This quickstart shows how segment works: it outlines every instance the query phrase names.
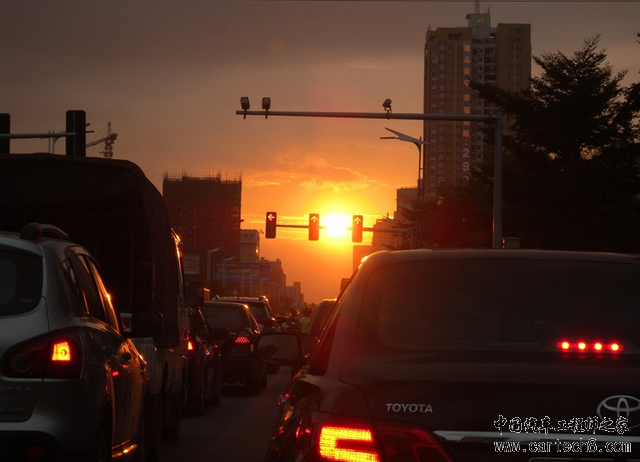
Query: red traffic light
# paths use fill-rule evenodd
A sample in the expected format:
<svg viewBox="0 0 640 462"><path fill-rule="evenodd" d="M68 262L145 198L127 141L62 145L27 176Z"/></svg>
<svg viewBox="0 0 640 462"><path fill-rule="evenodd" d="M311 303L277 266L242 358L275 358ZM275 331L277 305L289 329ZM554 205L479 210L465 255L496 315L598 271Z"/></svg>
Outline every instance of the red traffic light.
<svg viewBox="0 0 640 462"><path fill-rule="evenodd" d="M276 237L277 219L277 212L266 212L266 216L265 237L268 239L272 239Z"/></svg>
<svg viewBox="0 0 640 462"><path fill-rule="evenodd" d="M353 215L352 220L352 242L362 242L363 236L363 215Z"/></svg>
<svg viewBox="0 0 640 462"><path fill-rule="evenodd" d="M319 240L319 235L320 221L319 214L315 213L309 215L308 235L308 239L316 241Z"/></svg>

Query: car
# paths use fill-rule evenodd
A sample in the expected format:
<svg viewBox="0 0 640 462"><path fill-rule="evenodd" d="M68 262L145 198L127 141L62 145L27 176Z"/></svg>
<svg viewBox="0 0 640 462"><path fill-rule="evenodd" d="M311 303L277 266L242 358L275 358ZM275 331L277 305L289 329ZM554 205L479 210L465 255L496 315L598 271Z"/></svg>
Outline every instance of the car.
<svg viewBox="0 0 640 462"><path fill-rule="evenodd" d="M259 325L261 332L272 332L281 331L282 327L273 312L267 298L263 296L257 297L250 297L244 296L242 297L216 297L216 300L243 303L249 307ZM276 365L271 364L267 366L267 372L271 374L277 373L280 368Z"/></svg>
<svg viewBox="0 0 640 462"><path fill-rule="evenodd" d="M336 301L335 297L334 299L325 299L321 301L315 309L311 317L306 333L307 335L302 336L302 346L305 360L302 362L306 362L306 361L317 344L326 320L334 306ZM292 374L298 371L294 368L292 370Z"/></svg>
<svg viewBox="0 0 640 462"><path fill-rule="evenodd" d="M311 317L306 333L316 336L320 334L321 330L324 325L324 322L335 304L336 300L335 298L331 299L325 299L321 301L315 309Z"/></svg>
<svg viewBox="0 0 640 462"><path fill-rule="evenodd" d="M640 255L535 250L472 249L381 251L363 261L346 289L340 294L308 363L294 377L279 401L283 408L263 461L393 461L413 462L522 461L638 461L640 439ZM300 336L292 333L264 334L257 343L256 356L263 361L284 365L299 361L303 354Z"/></svg>
<svg viewBox="0 0 640 462"><path fill-rule="evenodd" d="M211 329L200 308L190 308L189 325L189 330L187 342L187 394L185 406L186 415L199 416L203 415L206 405L219 406L221 398L222 368L220 345L220 341L228 337L228 330L224 328Z"/></svg>
<svg viewBox="0 0 640 462"><path fill-rule="evenodd" d="M258 395L261 389L266 387L267 379L266 365L256 358L254 352L255 342L261 333L258 323L247 305L233 302L223 302L215 300L205 302L202 308L203 313L209 324L213 329L224 328L228 330L228 338L221 344L222 362L222 383L243 383L250 394Z"/></svg>
<svg viewBox="0 0 640 462"><path fill-rule="evenodd" d="M216 297L216 300L240 303L247 305L251 311L263 332L279 331L279 326L267 298L263 296L259 297L253 297L241 296L239 297Z"/></svg>
<svg viewBox="0 0 640 462"><path fill-rule="evenodd" d="M130 338L124 335L123 324L104 283L98 263L85 248L72 242L64 231L52 225L29 222L20 233L0 231L0 455L0 459L11 461L69 461L144 460L144 406L148 380L145 362ZM133 316L133 335L152 336L159 332L159 317L144 313Z"/></svg>

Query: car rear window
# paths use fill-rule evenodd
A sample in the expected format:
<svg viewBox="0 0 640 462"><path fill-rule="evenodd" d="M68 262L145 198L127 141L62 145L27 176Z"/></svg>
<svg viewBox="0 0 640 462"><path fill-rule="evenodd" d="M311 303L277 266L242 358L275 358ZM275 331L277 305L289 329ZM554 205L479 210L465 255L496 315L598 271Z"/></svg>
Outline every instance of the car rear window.
<svg viewBox="0 0 640 462"><path fill-rule="evenodd" d="M584 339L588 341L621 341L630 346L640 347L640 265L578 261L486 260L444 260L400 263L379 268L368 281L363 307L363 341L403 350L469 350L546 351L556 348L558 342L567 339Z"/></svg>
<svg viewBox="0 0 640 462"><path fill-rule="evenodd" d="M269 317L266 308L262 303L248 302L241 302L249 306L250 310L254 317L258 318L262 318Z"/></svg>
<svg viewBox="0 0 640 462"><path fill-rule="evenodd" d="M242 329L248 327L249 325L248 319L246 315L240 308L231 306L230 307L220 306L207 306L206 303L202 310L207 321L212 328L221 327Z"/></svg>
<svg viewBox="0 0 640 462"><path fill-rule="evenodd" d="M41 294L43 273L41 257L26 254L6 249L0 249L0 316L4 316L24 313L33 309L38 304Z"/></svg>

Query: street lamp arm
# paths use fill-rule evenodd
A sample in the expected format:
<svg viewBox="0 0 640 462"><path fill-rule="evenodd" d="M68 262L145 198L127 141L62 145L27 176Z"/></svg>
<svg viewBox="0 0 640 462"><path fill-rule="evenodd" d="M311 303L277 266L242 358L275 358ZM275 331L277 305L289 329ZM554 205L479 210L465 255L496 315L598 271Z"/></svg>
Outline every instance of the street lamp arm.
<svg viewBox="0 0 640 462"><path fill-rule="evenodd" d="M426 145L431 145L431 143L421 140L423 139L418 139L389 128L385 127L385 129L397 135L397 137L381 137L381 139L397 139L401 141L411 142L417 145L419 144Z"/></svg>

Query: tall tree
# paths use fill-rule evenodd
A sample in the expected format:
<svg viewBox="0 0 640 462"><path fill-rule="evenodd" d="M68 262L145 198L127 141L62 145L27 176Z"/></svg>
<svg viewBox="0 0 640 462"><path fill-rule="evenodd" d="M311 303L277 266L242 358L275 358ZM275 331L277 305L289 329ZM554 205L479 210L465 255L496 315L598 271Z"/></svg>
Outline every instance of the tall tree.
<svg viewBox="0 0 640 462"><path fill-rule="evenodd" d="M535 247L624 251L640 251L638 198L640 193L639 171L640 149L637 130L638 99L632 97L638 86L624 87L622 81L627 72L614 73L604 51L597 49L599 37L584 40L583 48L570 56L558 51L533 58L542 70L540 75L531 79L531 88L520 92L508 92L491 85L472 84L482 97L501 107L513 125L505 139L504 199L504 234L521 236L524 246Z"/></svg>

